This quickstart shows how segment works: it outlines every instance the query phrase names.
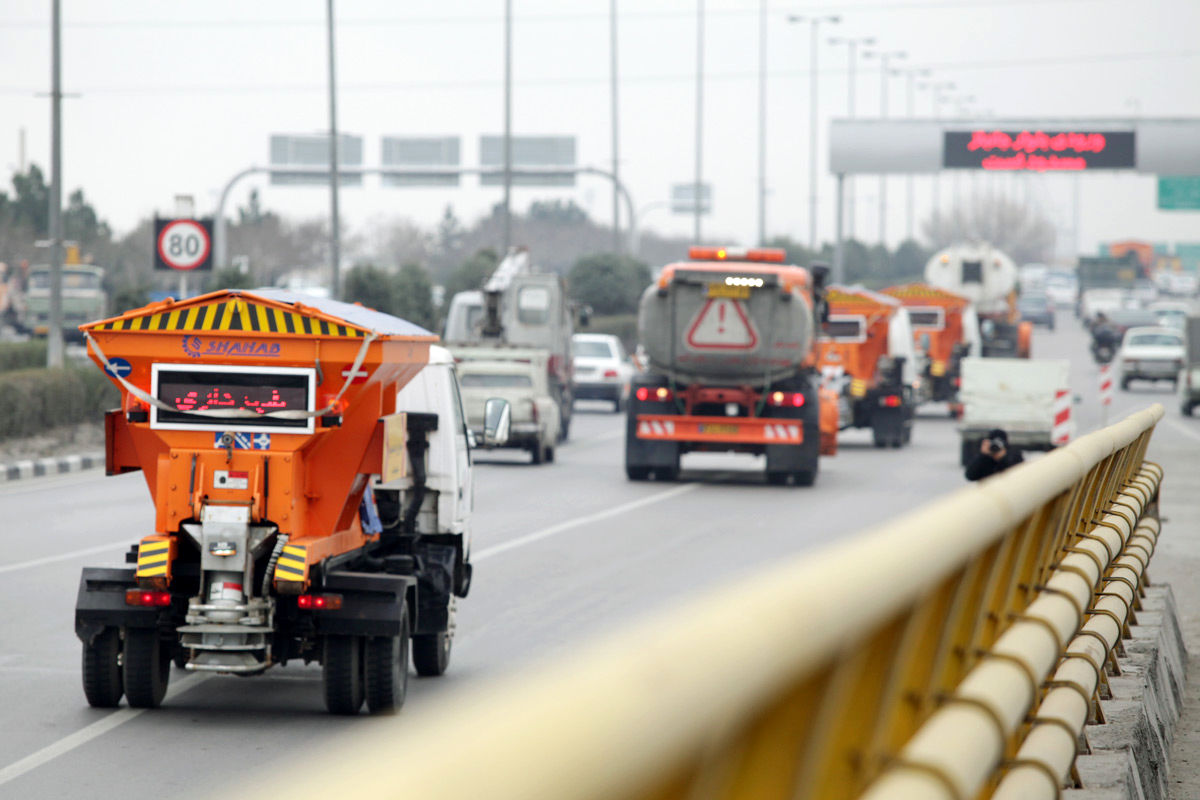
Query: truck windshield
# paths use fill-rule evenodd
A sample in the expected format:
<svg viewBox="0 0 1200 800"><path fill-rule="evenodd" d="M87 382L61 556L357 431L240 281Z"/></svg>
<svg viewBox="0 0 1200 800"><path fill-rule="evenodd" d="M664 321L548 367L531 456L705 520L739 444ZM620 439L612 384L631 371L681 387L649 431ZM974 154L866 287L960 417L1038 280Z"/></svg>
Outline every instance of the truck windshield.
<svg viewBox="0 0 1200 800"><path fill-rule="evenodd" d="M62 274L62 288L70 290L98 290L100 286L100 277L93 273L64 270ZM30 273L29 284L32 289L46 290L50 289L50 272L39 272Z"/></svg>
<svg viewBox="0 0 1200 800"><path fill-rule="evenodd" d="M468 373L462 375L460 383L463 388L532 388L532 380L529 375L513 374L502 374Z"/></svg>

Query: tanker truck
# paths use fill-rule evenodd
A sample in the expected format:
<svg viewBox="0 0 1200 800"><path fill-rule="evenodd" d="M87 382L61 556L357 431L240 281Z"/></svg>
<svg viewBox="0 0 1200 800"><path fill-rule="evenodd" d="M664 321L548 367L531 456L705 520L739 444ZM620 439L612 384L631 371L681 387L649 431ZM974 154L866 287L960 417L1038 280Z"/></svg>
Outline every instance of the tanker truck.
<svg viewBox="0 0 1200 800"><path fill-rule="evenodd" d="M193 672L253 676L289 663L321 664L325 704L331 713L388 712L404 702L410 654L419 674L439 674L447 667L455 597L465 597L470 586L468 437L453 385L453 363L432 334L406 321L354 305L269 289L216 292L181 301L167 300L82 326L89 356L121 390L121 406L105 415L107 474L142 472L156 508L153 530L140 531L122 566L83 569L75 609L75 631L82 644L83 689L92 706L157 707L164 700L172 665ZM420 379L423 389L406 395L400 390Z"/></svg>
<svg viewBox="0 0 1200 800"><path fill-rule="evenodd" d="M927 283L966 298L974 306L979 322L982 357L1029 358L1032 336L1032 324L1021 321L1017 306L1018 271L1015 263L1006 254L986 243L956 244L938 252L927 263L924 276Z"/></svg>
<svg viewBox="0 0 1200 800"><path fill-rule="evenodd" d="M692 452L741 452L765 456L766 479L774 484L812 485L818 474L818 456L835 454L838 423L836 397L821 390L816 362L815 329L824 315L825 267L802 268L785 264L785 251L772 249L736 250L712 247L692 247L687 261L668 264L640 299L638 320L639 341L648 361L646 369L634 377L627 416L625 470L630 480L673 480L679 477L681 454Z"/></svg>

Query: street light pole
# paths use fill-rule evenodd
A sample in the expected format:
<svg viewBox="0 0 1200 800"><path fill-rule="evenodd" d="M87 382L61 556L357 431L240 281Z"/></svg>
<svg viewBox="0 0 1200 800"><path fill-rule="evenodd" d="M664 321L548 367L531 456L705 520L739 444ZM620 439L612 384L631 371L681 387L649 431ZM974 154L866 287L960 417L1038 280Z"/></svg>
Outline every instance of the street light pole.
<svg viewBox="0 0 1200 800"><path fill-rule="evenodd" d="M61 192L62 184L61 131L61 13L60 0L53 0L52 7L51 166L51 182L49 194L50 281L49 314L47 340L47 366L52 367L61 367L64 361L62 305L62 282L63 236Z"/></svg>
<svg viewBox="0 0 1200 800"><path fill-rule="evenodd" d="M340 299L340 230L339 207L338 142L336 107L335 45L333 0L327 0L328 75L329 79L329 122L330 134L329 149L331 200L331 231L330 248L331 270L331 294L334 299Z"/></svg>
<svg viewBox="0 0 1200 800"><path fill-rule="evenodd" d="M957 86L952 80L928 84L931 91L932 117L937 120L940 116L940 106L943 98L941 93L945 90L954 90ZM941 209L940 204L940 183L941 175L940 171L934 174L932 181L932 197L934 217L940 230Z"/></svg>
<svg viewBox="0 0 1200 800"><path fill-rule="evenodd" d="M810 57L810 121L809 186L809 250L815 252L817 248L817 229L818 199L817 175L818 81L818 30L821 22L838 23L841 18L835 15L822 16L802 15L790 15L788 18L791 23L809 22L811 32Z"/></svg>
<svg viewBox="0 0 1200 800"><path fill-rule="evenodd" d="M827 41L831 44L846 44L848 48L848 81L847 114L850 119L855 118L856 68L858 57L858 44L870 46L875 43L875 37L832 37ZM855 197L853 176L848 175L842 178L842 184L846 207L845 218L845 229L847 238L853 239L855 235Z"/></svg>
<svg viewBox="0 0 1200 800"><path fill-rule="evenodd" d="M888 80L891 69L890 64L891 59L903 59L907 54L903 51L889 51L881 52L864 53L865 57L879 57L881 65L881 96L880 100L881 112L881 119L886 118L888 111ZM885 174L880 174L879 179L879 243L886 249L886 205L887 179Z"/></svg>
<svg viewBox="0 0 1200 800"><path fill-rule="evenodd" d="M702 159L703 105L703 59L704 37L704 0L697 0L697 40L696 55L697 59L696 76L695 131L694 202L694 224L693 241L698 244L701 242L702 192Z"/></svg>
<svg viewBox="0 0 1200 800"><path fill-rule="evenodd" d="M507 254L511 246L512 240L511 203L512 171L511 103L512 86L511 63L512 28L512 0L505 0L504 89L504 166L503 255Z"/></svg>
<svg viewBox="0 0 1200 800"><path fill-rule="evenodd" d="M611 67L611 121L612 125L611 136L612 163L611 170L614 177L614 183L612 200L613 238L613 253L621 254L621 242L619 208L619 196L616 182L619 178L619 137L618 114L618 67L617 0L610 0L610 37Z"/></svg>
<svg viewBox="0 0 1200 800"><path fill-rule="evenodd" d="M767 0L760 0L759 63L759 85L758 90L759 98L758 141L758 233L757 240L760 247L766 240L766 117L767 113L766 98L767 85L766 81L767 67L767 33L768 5Z"/></svg>
<svg viewBox="0 0 1200 800"><path fill-rule="evenodd" d="M907 106L906 111L907 115L911 120L915 115L915 80L918 75L924 77L930 74L929 69L912 68L905 70L900 70L906 75L907 83ZM914 239L914 208L915 204L914 179L911 173L906 176L906 237L909 241Z"/></svg>

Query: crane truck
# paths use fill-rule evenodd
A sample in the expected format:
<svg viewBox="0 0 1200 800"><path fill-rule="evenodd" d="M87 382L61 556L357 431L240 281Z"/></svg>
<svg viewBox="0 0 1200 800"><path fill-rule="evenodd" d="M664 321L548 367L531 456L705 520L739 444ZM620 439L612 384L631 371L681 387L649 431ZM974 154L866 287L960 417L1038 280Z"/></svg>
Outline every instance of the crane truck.
<svg viewBox="0 0 1200 800"><path fill-rule="evenodd" d="M985 243L956 244L938 252L927 262L924 275L926 283L967 298L975 308L979 324L982 357L1029 358L1031 348L1033 324L1021 320L1017 307L1018 270L1014 261L1001 251Z"/></svg>
<svg viewBox="0 0 1200 800"><path fill-rule="evenodd" d="M910 442L916 403L915 394L917 384L915 343L908 315L898 300L859 286L847 287L830 286L825 295L829 311L818 344L818 358L824 383L838 395L839 428L870 428L875 447L900 447Z"/></svg>
<svg viewBox="0 0 1200 800"><path fill-rule="evenodd" d="M649 364L633 381L626 425L625 470L630 480L677 479L682 453L716 451L764 454L766 479L775 484L812 485L818 474L818 456L836 453L837 399L821 388L816 364L815 329L823 317L826 268L815 266L810 270L785 264L785 251L772 249L736 250L713 247L692 247L687 261L667 264L639 300L638 337Z"/></svg>
<svg viewBox="0 0 1200 800"><path fill-rule="evenodd" d="M158 707L164 699L172 662L187 671L252 676L288 662L320 663L326 707L333 713L388 712L404 703L410 653L419 674L440 674L448 663L455 597L465 597L470 586L469 531L470 492L468 442L448 352L434 346L435 335L403 320L354 305L272 289L215 292L182 301L167 300L81 326L90 357L121 390L121 407L105 414L107 474L142 471L156 508L154 528L131 547L124 566L83 569L75 613L75 631L82 644L83 692L92 706ZM419 379L423 390L405 395L405 387Z"/></svg>
<svg viewBox="0 0 1200 800"><path fill-rule="evenodd" d="M571 346L575 313L567 296L565 284L561 276L537 271L526 248L513 247L485 283L483 289L458 292L450 299L443 339L459 361L480 360L515 360L528 362L540 356L530 351L541 351L547 367L548 384L560 412L559 442L567 438L574 402Z"/></svg>

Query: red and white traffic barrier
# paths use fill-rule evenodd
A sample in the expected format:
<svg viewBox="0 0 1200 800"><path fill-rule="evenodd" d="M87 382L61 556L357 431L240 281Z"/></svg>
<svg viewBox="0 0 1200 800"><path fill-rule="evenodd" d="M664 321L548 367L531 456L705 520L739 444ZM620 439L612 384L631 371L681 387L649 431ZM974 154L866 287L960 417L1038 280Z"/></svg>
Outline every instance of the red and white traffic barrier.
<svg viewBox="0 0 1200 800"><path fill-rule="evenodd" d="M1059 446L1068 444L1071 436L1071 410L1072 400L1069 390L1057 390L1053 406L1053 425L1051 434L1052 444Z"/></svg>
<svg viewBox="0 0 1200 800"><path fill-rule="evenodd" d="M1113 400L1114 384L1112 373L1112 366L1109 364L1104 364L1100 366L1099 380L1100 400L1102 406L1110 406Z"/></svg>

